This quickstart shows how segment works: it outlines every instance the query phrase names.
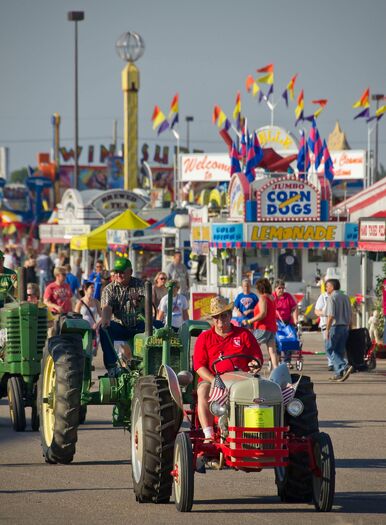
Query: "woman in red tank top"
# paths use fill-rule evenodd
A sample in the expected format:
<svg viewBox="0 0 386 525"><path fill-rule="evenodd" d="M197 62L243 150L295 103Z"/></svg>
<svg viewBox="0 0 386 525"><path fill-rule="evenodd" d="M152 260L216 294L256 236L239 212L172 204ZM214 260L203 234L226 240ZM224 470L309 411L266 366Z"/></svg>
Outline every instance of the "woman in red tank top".
<svg viewBox="0 0 386 525"><path fill-rule="evenodd" d="M246 325L253 325L254 331L254 335L260 345L263 344L267 345L268 352L273 368L278 367L278 358L276 350L275 338L275 334L277 330L275 300L272 294L272 289L271 284L268 279L262 278L257 281L256 286L259 298L259 301L255 307L254 312L254 316L250 319L243 322Z"/></svg>

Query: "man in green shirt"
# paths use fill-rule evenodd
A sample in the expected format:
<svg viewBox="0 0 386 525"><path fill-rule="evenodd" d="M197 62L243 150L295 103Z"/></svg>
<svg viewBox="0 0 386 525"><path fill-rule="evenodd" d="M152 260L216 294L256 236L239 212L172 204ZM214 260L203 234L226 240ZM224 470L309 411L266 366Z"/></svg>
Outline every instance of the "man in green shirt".
<svg viewBox="0 0 386 525"><path fill-rule="evenodd" d="M16 283L17 276L16 272L8 268L4 267L4 254L0 249L0 305L7 301L7 294L13 295Z"/></svg>

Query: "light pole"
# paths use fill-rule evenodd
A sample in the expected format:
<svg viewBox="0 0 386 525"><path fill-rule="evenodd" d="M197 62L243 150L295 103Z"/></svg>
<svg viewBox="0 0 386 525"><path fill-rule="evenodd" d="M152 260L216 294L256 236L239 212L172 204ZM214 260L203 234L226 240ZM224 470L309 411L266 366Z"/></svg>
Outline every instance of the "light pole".
<svg viewBox="0 0 386 525"><path fill-rule="evenodd" d="M375 138L374 157L374 161L375 167L373 177L373 182L375 182L377 178L378 174L378 152L379 146L378 125L378 119L376 119L375 126ZM376 110L379 109L379 105L380 101L385 100L386 100L386 98L384 94L373 94L370 98L374 101L376 101Z"/></svg>
<svg viewBox="0 0 386 525"><path fill-rule="evenodd" d="M135 32L126 32L120 36L116 43L116 50L119 57L127 63L122 72L122 89L124 96L124 190L128 190L137 187L138 181L138 102L139 80L140 77L138 68L134 64L143 54L145 49L145 45L141 36Z"/></svg>
<svg viewBox="0 0 386 525"><path fill-rule="evenodd" d="M174 160L174 183L173 187L174 191L174 201L179 207L180 203L180 173L179 166L180 144L180 135L175 129L171 129L172 132L176 140L177 147L176 148L176 154Z"/></svg>
<svg viewBox="0 0 386 525"><path fill-rule="evenodd" d="M74 58L75 77L74 82L75 104L75 113L74 136L74 188L77 189L78 187L79 170L78 167L78 22L84 20L84 11L69 11L68 14L68 20L75 22L75 35Z"/></svg>
<svg viewBox="0 0 386 525"><path fill-rule="evenodd" d="M186 146L189 153L190 151L190 123L194 121L194 117L192 116L187 116L185 117L187 129L186 142Z"/></svg>

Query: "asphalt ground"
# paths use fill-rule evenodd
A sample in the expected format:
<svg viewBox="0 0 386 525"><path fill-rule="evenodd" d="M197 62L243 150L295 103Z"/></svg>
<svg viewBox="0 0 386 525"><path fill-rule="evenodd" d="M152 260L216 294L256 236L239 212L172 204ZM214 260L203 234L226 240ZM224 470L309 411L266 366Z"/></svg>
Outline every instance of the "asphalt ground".
<svg viewBox="0 0 386 525"><path fill-rule="evenodd" d="M333 510L329 515L315 512L313 505L281 503L277 497L273 471L269 470L249 474L227 470L217 471L208 470L206 474L196 474L194 506L190 514L181 515L176 511L174 503L160 505L136 503L132 488L130 457L130 437L128 433L111 426L111 407L89 407L86 423L79 430L76 457L71 465L47 465L42 456L39 434L28 430L23 433L15 433L10 426L7 399L0 400L0 522L16 524L108 523L113 524L172 524L176 523L213 524L257 523L262 524L347 524L386 524L386 461L385 457L386 423L386 360L378 360L376 371L353 374L345 383L330 383L324 355L313 354L322 349L320 334L307 332L304 336L304 350L313 353L305 355L304 374L312 376L317 396L321 431L329 433L333 442L336 459L336 492ZM95 362L101 367L100 355Z"/></svg>

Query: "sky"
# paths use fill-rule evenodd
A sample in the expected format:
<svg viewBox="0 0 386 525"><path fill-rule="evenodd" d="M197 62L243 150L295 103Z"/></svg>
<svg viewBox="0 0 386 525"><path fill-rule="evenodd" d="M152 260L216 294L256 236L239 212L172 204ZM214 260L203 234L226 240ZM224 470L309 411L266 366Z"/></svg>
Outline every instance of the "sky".
<svg viewBox="0 0 386 525"><path fill-rule="evenodd" d="M217 103L231 119L237 91L241 92L242 109L251 130L270 124L270 113L265 104L259 104L245 90L245 80L249 73L257 77L256 70L272 62L275 67L275 123L298 135L295 127L294 102L288 110L280 95L294 73L299 73L295 93L304 88L306 115L317 108L310 103L312 99L328 98L328 105L318 119L320 134L326 139L338 119L352 149L366 149L368 136L365 119L352 120L356 113L352 106L368 86L372 93L386 94L385 52L386 48L386 0L380 0L237 0L39 0L0 0L0 146L10 147L10 171L29 165L36 166L37 152L49 152L52 144L51 116L56 112L61 115L61 145L70 148L73 144L74 114L74 23L67 20L67 11L84 10L86 19L79 23L79 143L86 150L91 143L98 152L100 144L108 145L112 141L113 123L117 119L119 144L123 136L123 100L121 88L121 72L124 64L115 52L115 41L125 31L136 31L144 38L146 49L137 64L140 70L139 115L139 145L149 144L151 156L156 144L174 146L175 140L168 130L159 137L152 129L151 116L156 103L167 114L174 94L178 92L180 97L180 124L181 146L186 144L186 115L195 119L190 125L190 147L212 152L225 152L226 148L212 120L213 108ZM379 122L379 160L386 166L386 117ZM88 157L83 153L79 163L85 163Z"/></svg>

